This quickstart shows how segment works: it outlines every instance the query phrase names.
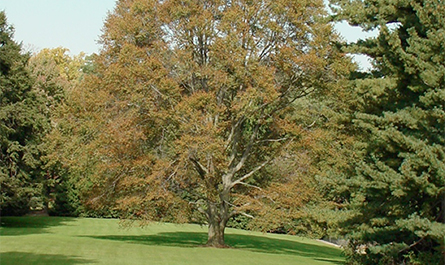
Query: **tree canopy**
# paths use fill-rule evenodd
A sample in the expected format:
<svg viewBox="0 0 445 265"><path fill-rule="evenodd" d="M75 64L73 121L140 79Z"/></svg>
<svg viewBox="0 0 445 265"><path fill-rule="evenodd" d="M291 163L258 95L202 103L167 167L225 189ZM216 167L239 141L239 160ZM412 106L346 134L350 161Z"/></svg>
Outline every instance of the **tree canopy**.
<svg viewBox="0 0 445 265"><path fill-rule="evenodd" d="M41 181L42 175L40 157L42 153L41 145L43 136L49 128L48 111L45 104L47 99L33 89L33 80L26 66L30 55L21 53L21 46L12 39L14 30L7 22L5 13L0 11L0 144L1 148L0 157L0 208L2 214L22 214L27 212L29 208L42 205L40 198L42 191Z"/></svg>
<svg viewBox="0 0 445 265"><path fill-rule="evenodd" d="M86 68L88 63L85 55L82 53L76 56L69 55L69 50L65 48L59 47L52 49L43 49L37 53L33 54L29 60L27 67L34 81L33 88L36 92L41 94L46 99L45 106L48 110L48 116L51 126L43 138L42 148L43 152L40 158L42 161L42 168L45 172L45 176L41 183L44 188L43 196L46 210L52 215L78 215L81 211L77 181L75 175L68 173L67 169L63 167L58 156L53 156L55 149L61 148L57 141L57 133L52 129L67 119L63 111L64 105L70 98L69 96L74 88L80 81L87 70Z"/></svg>
<svg viewBox="0 0 445 265"><path fill-rule="evenodd" d="M381 1L331 1L336 7L336 19L345 20L352 25L359 26L365 30L378 29L379 33L377 37L359 41L346 46L346 51L364 54L373 59L374 68L371 72L358 74L351 84L355 89L357 96L352 122L358 140L363 142L357 150L363 150L363 159L354 164L355 170L352 178L347 180L352 208L358 212L349 220L352 226L350 255L353 261L362 264L396 264L408 262L414 264L439 264L444 262L445 212L445 93L445 53L444 49L445 19L445 4L439 0L393 1ZM358 249L366 249L365 255Z"/></svg>
<svg viewBox="0 0 445 265"><path fill-rule="evenodd" d="M7 23L5 13L0 11L0 214L23 214L38 207L51 208L54 214L120 217L126 220L192 222L209 225L207 246L225 247L224 232L230 220L238 226L293 234L303 230L317 236L329 236L333 228L349 241L345 250L350 264L439 264L444 263L445 209L445 6L442 0L330 0L331 14L325 10L324 1L290 0L119 0L105 22L99 55L70 57L66 48L46 49L32 56L21 52L21 45L12 40L14 29ZM345 21L364 30L378 30L378 36L350 43L344 42L334 33L330 22ZM372 60L373 68L365 73L357 69L345 53L365 54Z"/></svg>
<svg viewBox="0 0 445 265"><path fill-rule="evenodd" d="M349 61L331 45L335 37L330 26L323 21L325 15L323 1L134 1L118 1L116 8L106 21L102 39L103 49L97 59L96 72L86 78L76 93L83 98L70 106L78 112L72 115L77 145L83 152L78 156L71 155L81 153L74 149L66 162L87 167L84 178L93 191L89 202L99 207L112 205L127 218L205 222L209 225L208 246L224 246L224 230L229 219L236 215L252 216L267 201L273 200L286 183L300 183L290 175L268 173L264 169L293 148L302 150L305 144L301 141L306 124L298 124L294 118L297 99L316 93L335 92L339 82L348 73ZM297 202L305 192L281 192Z"/></svg>
<svg viewBox="0 0 445 265"><path fill-rule="evenodd" d="M14 29L7 24L5 12L0 13L0 33L1 37L0 56L1 75L0 80L1 91L0 96L0 129L1 157L0 165L1 201L0 206L2 215L10 215L25 214L32 210L43 210L58 214L74 214L74 209L67 210L62 201L57 198L66 196L67 189L63 187L72 179L66 175L63 181L59 175L63 170L57 164L57 159L43 158L53 151L52 139L46 136L52 131L51 124L57 122L56 115L56 110L63 101L67 92L80 80L85 62L83 54L75 57L68 56L66 48L44 49L36 54L32 55L22 52L21 45L16 43L13 39Z"/></svg>

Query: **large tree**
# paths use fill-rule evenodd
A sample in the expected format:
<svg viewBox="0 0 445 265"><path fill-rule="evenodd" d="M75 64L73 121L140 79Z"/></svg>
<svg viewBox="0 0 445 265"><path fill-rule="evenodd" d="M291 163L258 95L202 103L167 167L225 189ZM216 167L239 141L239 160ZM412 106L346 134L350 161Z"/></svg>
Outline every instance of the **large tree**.
<svg viewBox="0 0 445 265"><path fill-rule="evenodd" d="M49 110L48 117L53 126L59 123L65 114L63 111L64 104L73 89L81 79L84 73L83 69L86 65L85 55L82 53L76 56L69 55L69 50L65 48L59 47L52 49L43 49L37 53L32 55L28 62L27 67L34 81L33 90L43 96L46 100L46 108ZM57 134L50 130L44 138L42 147L44 151L42 159L44 164L43 168L45 172L42 182L43 192L43 201L50 215L76 215L80 213L81 205L78 197L77 178L61 166L60 160L57 155L53 155L57 147Z"/></svg>
<svg viewBox="0 0 445 265"><path fill-rule="evenodd" d="M21 46L13 40L13 28L7 24L5 12L0 12L0 149L0 183L1 187L0 198L0 206L1 214L23 214L30 210L30 207L42 207L42 174L40 157L42 153L42 138L49 128L48 111L45 97L33 89L34 81L26 67L30 55L21 53Z"/></svg>
<svg viewBox="0 0 445 265"><path fill-rule="evenodd" d="M296 180L289 174L263 171L267 165L277 162L277 158L297 148L308 124L298 124L294 118L295 100L312 94L338 89L337 79L342 78L349 66L348 61L330 44L335 37L329 25L323 22L324 14L323 1L255 1L197 0L181 1L121 0L106 21L102 39L103 50L96 60L97 72L87 78L77 92L81 99L71 107L79 111L73 115L73 124L81 120L91 125L87 128L83 125L72 127L78 134L78 149L71 151L67 164L89 166L84 173L86 182L90 185L94 195L90 201L93 205L108 206L112 203L126 218L159 219L181 221L204 221L209 225L208 246L224 247L224 231L229 219L236 215L251 216L254 210L283 194L290 196L286 201L300 200Z"/></svg>
<svg viewBox="0 0 445 265"><path fill-rule="evenodd" d="M359 99L354 106L353 127L362 143L356 151L363 152L363 160L354 164L356 171L353 178L347 180L348 192L350 201L349 208L357 212L351 218L350 253L351 263L364 264L444 264L445 212L445 11L445 6L442 0L389 1L389 0L365 1L333 1L337 20L345 20L354 26L359 26L366 30L378 29L378 37L368 38L346 46L347 51L368 55L373 61L373 70L368 73L357 74L352 83Z"/></svg>
<svg viewBox="0 0 445 265"><path fill-rule="evenodd" d="M76 56L71 56L69 53L69 49L61 47L51 49L46 48L32 55L28 63L28 68L35 80L34 89L45 95L48 99L51 110L53 110L58 104L62 102L65 97L66 92L72 89L80 80L83 74L82 68L86 65L85 54L81 53Z"/></svg>

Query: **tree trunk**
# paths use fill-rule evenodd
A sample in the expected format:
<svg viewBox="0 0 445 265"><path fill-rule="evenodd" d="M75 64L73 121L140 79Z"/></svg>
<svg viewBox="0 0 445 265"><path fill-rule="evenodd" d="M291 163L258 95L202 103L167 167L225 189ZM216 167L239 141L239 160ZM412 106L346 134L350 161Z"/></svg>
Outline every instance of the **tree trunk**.
<svg viewBox="0 0 445 265"><path fill-rule="evenodd" d="M442 195L442 207L441 211L442 223L444 223L445 225L445 193L443 194Z"/></svg>
<svg viewBox="0 0 445 265"><path fill-rule="evenodd" d="M227 203L223 199L223 201L217 204L209 203L208 214L208 240L205 246L220 248L228 247L225 244L224 234L226 225L229 218L228 207Z"/></svg>
<svg viewBox="0 0 445 265"><path fill-rule="evenodd" d="M214 222L210 222L209 224L208 233L208 240L206 245L210 247L212 247L221 248L226 247L225 242L224 236L225 230L225 223L218 221L220 220L215 220Z"/></svg>

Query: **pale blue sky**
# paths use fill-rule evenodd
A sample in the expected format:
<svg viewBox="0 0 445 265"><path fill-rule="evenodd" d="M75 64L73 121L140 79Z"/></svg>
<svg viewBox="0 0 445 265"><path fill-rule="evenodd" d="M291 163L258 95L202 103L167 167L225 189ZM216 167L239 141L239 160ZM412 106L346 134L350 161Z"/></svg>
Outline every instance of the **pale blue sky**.
<svg viewBox="0 0 445 265"><path fill-rule="evenodd" d="M55 48L61 46L69 49L73 55L82 52L89 54L98 52L101 46L97 44L103 24L108 12L111 12L114 8L116 0L0 0L0 10L5 10L8 19L8 23L15 27L15 40L19 42L23 42L24 49L32 52L36 52L44 48ZM347 41L354 41L367 35L360 30L361 29L349 27L345 22L335 27ZM365 57L361 56L355 58L364 69L369 67Z"/></svg>
<svg viewBox="0 0 445 265"><path fill-rule="evenodd" d="M53 48L61 46L70 49L72 54L77 54L82 51L88 54L98 51L100 46L97 43L108 11L112 11L115 5L115 0L0 0L0 10L5 10L8 21L8 23L13 25L15 29L15 40L23 43L24 48L33 51L37 51L44 48Z"/></svg>

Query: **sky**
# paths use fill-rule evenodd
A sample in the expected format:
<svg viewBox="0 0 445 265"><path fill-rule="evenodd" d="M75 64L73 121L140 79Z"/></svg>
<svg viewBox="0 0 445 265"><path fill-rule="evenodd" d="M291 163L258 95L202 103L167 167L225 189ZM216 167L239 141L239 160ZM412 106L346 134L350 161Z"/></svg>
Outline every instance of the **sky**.
<svg viewBox="0 0 445 265"><path fill-rule="evenodd" d="M75 55L83 52L87 54L98 53L101 46L97 42L99 39L104 22L108 13L113 11L116 0L0 0L0 10L4 10L8 19L8 23L13 25L15 29L14 39L18 42L22 42L24 51L37 52L44 48L52 48L61 47L68 48L71 54ZM365 38L370 33L363 33L360 29L351 27L344 23L336 25L337 30L347 41L354 41L360 38ZM368 69L370 65L365 56L356 56L354 59L358 62L362 69Z"/></svg>
<svg viewBox="0 0 445 265"><path fill-rule="evenodd" d="M107 13L113 11L115 4L115 0L0 0L0 9L6 12L8 23L13 25L15 29L14 39L18 42L22 42L24 48L32 52L36 52L44 48L50 48L63 47L68 48L73 55L82 52L89 54L98 52L101 45L97 44Z"/></svg>

